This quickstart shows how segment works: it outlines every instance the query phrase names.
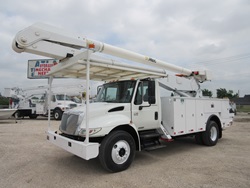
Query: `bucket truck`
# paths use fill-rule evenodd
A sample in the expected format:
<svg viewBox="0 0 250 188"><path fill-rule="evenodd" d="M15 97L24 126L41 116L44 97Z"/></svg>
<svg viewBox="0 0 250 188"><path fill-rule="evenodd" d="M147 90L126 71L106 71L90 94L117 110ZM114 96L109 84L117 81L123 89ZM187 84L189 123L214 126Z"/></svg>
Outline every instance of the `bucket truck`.
<svg viewBox="0 0 250 188"><path fill-rule="evenodd" d="M47 85L46 87L40 86L36 87L23 89L17 87L9 88L5 88L4 92L4 96L12 98L12 107L17 108L15 114L14 114L16 118L24 117L27 116L31 119L36 119L39 115L42 116L48 116L48 104L50 101L50 108L51 114L54 118L56 120L61 120L62 115L64 111L68 110L77 106L77 104L70 99L69 96L64 93L53 93L53 95L51 95L51 100L48 100Z"/></svg>
<svg viewBox="0 0 250 188"><path fill-rule="evenodd" d="M19 53L25 52L57 59L61 62L53 67L49 74L49 85L51 86L54 77L70 77L86 79L86 105L68 111L64 113L58 130L51 130L50 125L47 132L48 141L65 150L86 160L99 157L100 163L105 169L111 172L118 172L127 169L131 164L135 156L136 151L149 150L165 147L163 141L171 141L180 136L194 136L198 143L213 147L222 136L222 131L232 124L233 115L229 113L229 101L225 99L215 99L202 97L199 84L212 78L208 70L190 70L141 54L87 38L65 33L60 29L41 23L37 23L17 33L13 42L13 49ZM106 81L100 89L95 103L89 103L89 80ZM172 77L165 71L177 72L179 77ZM172 94L168 96L162 95L162 91L170 90ZM120 59L124 59L127 63L123 63ZM107 54L109 58L103 56L102 54ZM134 66L134 62L141 64ZM187 85L184 80L189 81Z"/></svg>

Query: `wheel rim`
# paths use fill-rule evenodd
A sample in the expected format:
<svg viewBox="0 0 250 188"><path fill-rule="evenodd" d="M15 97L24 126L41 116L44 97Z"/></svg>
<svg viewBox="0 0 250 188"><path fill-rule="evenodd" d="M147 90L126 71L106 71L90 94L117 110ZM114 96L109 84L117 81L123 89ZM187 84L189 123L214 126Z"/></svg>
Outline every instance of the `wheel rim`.
<svg viewBox="0 0 250 188"><path fill-rule="evenodd" d="M17 112L14 114L15 118L19 118L20 117L19 112Z"/></svg>
<svg viewBox="0 0 250 188"><path fill-rule="evenodd" d="M214 141L217 139L217 133L218 135L216 127L212 127L210 131L210 138L213 142Z"/></svg>
<svg viewBox="0 0 250 188"><path fill-rule="evenodd" d="M58 119L59 115L57 112L56 112L54 116L55 116L55 119Z"/></svg>
<svg viewBox="0 0 250 188"><path fill-rule="evenodd" d="M126 162L130 155L130 146L127 141L123 140L121 141L119 141L115 143L112 149L111 153L113 161L117 164L122 164Z"/></svg>

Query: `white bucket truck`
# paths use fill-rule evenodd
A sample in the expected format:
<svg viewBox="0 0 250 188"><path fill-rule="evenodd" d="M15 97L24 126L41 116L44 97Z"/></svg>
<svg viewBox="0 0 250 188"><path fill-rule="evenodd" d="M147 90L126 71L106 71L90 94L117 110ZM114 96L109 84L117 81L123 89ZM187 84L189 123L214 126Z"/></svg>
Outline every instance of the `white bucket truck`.
<svg viewBox="0 0 250 188"><path fill-rule="evenodd" d="M22 89L17 87L11 88L5 88L4 93L5 97L10 97L12 100L12 106L13 108L17 108L17 110L14 115L17 118L28 116L31 119L36 119L39 115L42 116L48 116L49 112L48 107L48 103L49 105L48 98L47 89L48 88L39 86L39 87L30 88L26 89ZM65 94L58 93L54 93L51 95L50 106L50 112L53 116L55 120L61 120L62 115L64 111L77 107L77 104L71 100L69 96ZM30 91L33 94L29 94Z"/></svg>
<svg viewBox="0 0 250 188"><path fill-rule="evenodd" d="M209 71L194 71L176 66L156 59L100 42L64 33L59 29L41 23L37 23L19 32L13 42L13 49L17 52L27 52L57 59L61 62L52 68L48 75L50 76L50 87L54 77L73 77L86 79L86 105L81 107L70 110L63 114L62 120L58 131L53 131L50 127L47 133L47 139L52 143L86 160L99 157L101 165L110 172L118 172L127 169L133 161L136 151L155 149L165 146L160 139L171 140L180 136L195 136L198 143L213 147L222 136L222 131L232 124L233 115L229 113L229 100L223 99L203 98L198 84L210 79ZM89 79L106 81L99 91L96 102L89 104ZM174 76L175 85L171 84L171 78L165 70L173 71L189 81L189 90L178 89L179 81ZM145 64L148 66L138 66L128 63L122 63L115 60L102 57L101 53L139 63ZM161 96L160 88L170 90L174 95L166 97Z"/></svg>

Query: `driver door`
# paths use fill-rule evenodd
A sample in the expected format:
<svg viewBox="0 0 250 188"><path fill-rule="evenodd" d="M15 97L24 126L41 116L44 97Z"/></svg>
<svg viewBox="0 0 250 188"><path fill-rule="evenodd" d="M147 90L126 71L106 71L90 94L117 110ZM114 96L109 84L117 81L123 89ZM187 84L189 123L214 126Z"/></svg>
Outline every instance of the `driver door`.
<svg viewBox="0 0 250 188"><path fill-rule="evenodd" d="M138 83L137 91L136 91L133 102L132 103L132 121L135 125L137 127L138 131L145 130L153 129L158 127L160 121L158 117L159 117L158 113L159 113L157 102L160 102L156 99L155 103L150 105L148 101L149 86L149 82L156 82L148 80L145 80Z"/></svg>

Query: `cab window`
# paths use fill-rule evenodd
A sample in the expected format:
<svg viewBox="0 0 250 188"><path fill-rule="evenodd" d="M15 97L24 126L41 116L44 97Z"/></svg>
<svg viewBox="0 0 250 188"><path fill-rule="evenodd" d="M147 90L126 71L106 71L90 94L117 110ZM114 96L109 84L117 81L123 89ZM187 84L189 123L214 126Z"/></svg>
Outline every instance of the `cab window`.
<svg viewBox="0 0 250 188"><path fill-rule="evenodd" d="M147 81L140 82L138 86L136 94L134 103L135 105L139 105L143 103L144 102L148 102L149 94L149 82L151 81L145 80ZM150 93L153 93L153 97L155 94L154 90L153 92Z"/></svg>

